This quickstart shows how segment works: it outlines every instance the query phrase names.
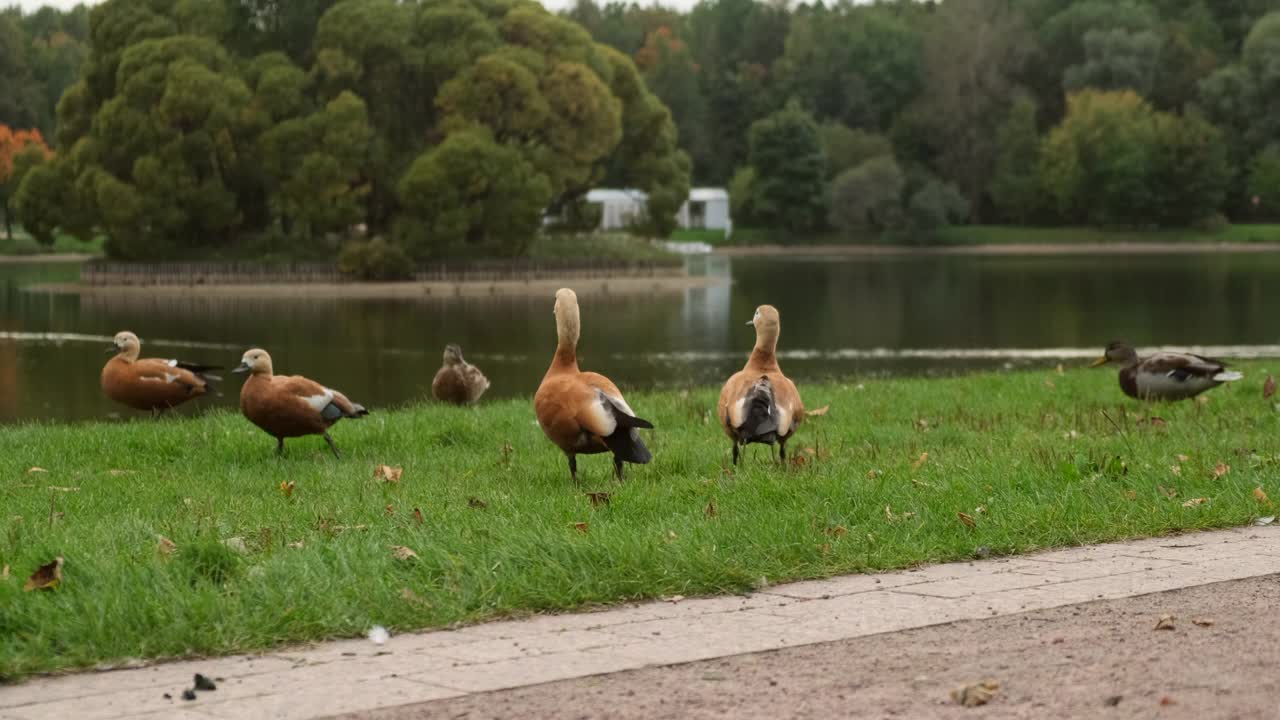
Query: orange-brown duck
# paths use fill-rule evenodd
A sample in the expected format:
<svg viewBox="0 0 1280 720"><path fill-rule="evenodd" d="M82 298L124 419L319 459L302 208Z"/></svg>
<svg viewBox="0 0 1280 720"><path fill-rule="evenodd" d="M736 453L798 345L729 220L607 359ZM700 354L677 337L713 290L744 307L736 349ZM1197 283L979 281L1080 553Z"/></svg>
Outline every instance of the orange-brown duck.
<svg viewBox="0 0 1280 720"><path fill-rule="evenodd" d="M364 407L351 401L343 394L302 376L274 376L270 355L262 349L252 349L244 353L241 364L232 372L250 374L241 388L240 404L243 415L253 423L277 439L277 454L283 454L285 439L310 435L322 435L337 458L342 456L327 430L341 418L359 418L369 413Z"/></svg>
<svg viewBox="0 0 1280 720"><path fill-rule="evenodd" d="M1114 341L1107 346L1103 355L1092 363L1091 368L1114 362L1120 366L1119 383L1123 392L1133 398L1156 401L1175 401L1190 398L1226 382L1232 382L1243 378L1242 373L1226 370L1223 362L1193 354L1173 352L1158 352L1141 359L1132 347L1124 342Z"/></svg>
<svg viewBox="0 0 1280 720"><path fill-rule="evenodd" d="M756 329L756 344L744 368L730 377L723 388L718 405L718 414L723 430L733 442L733 463L737 465L740 447L750 443L778 444L780 458L785 461L785 444L804 417L804 409L796 385L782 373L776 358L776 348L780 330L780 318L777 310L768 304L757 308L753 319L747 323Z"/></svg>
<svg viewBox="0 0 1280 720"><path fill-rule="evenodd" d="M455 344L450 344L445 347L442 366L437 372L432 383L432 394L439 401L459 405L467 405L475 403L490 386L490 382L478 368L463 359L461 348Z"/></svg>
<svg viewBox="0 0 1280 720"><path fill-rule="evenodd" d="M558 345L552 361L534 398L536 420L547 437L566 454L572 479L577 480L577 454L613 453L615 475L622 480L624 462L647 464L653 457L640 438L637 428L653 428L651 423L637 417L614 383L600 374L580 371L575 354L580 332L580 317L577 296L571 289L559 289L556 294L554 311L557 325Z"/></svg>
<svg viewBox="0 0 1280 720"><path fill-rule="evenodd" d="M140 341L134 333L123 330L114 336L113 345L106 351L116 353L104 366L100 379L103 393L112 400L138 410L150 410L156 414L207 393L211 383L221 378L207 373L218 366L193 364L172 359L140 358Z"/></svg>

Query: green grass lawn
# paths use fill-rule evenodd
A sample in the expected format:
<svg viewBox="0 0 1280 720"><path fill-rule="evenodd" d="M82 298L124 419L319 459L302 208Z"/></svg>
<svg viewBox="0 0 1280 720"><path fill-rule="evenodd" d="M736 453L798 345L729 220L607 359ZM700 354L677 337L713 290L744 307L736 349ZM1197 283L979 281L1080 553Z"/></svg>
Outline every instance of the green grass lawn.
<svg viewBox="0 0 1280 720"><path fill-rule="evenodd" d="M624 233L569 234L541 234L531 242L527 255L534 259L589 258L604 260L639 261L669 261L676 265L683 261L680 256L650 242L646 239Z"/></svg>
<svg viewBox="0 0 1280 720"><path fill-rule="evenodd" d="M1076 369L931 379L869 380L801 387L809 408L830 404L830 413L805 423L790 448L799 463L780 468L762 446L752 446L738 470L729 468L729 444L715 424L715 390L630 394L630 404L659 428L646 435L656 459L616 485L606 456L581 457L582 485L571 485L564 458L535 427L530 401L500 401L469 410L422 404L341 423L332 432L346 457L335 461L320 438L292 440L283 459L274 456L274 441L235 414L69 426L32 425L0 429L0 564L12 568L0 584L0 678L128 659L178 657L260 649L283 643L361 634L377 623L399 632L522 613L663 596L739 592L770 583L1194 529L1238 525L1276 512L1255 496L1255 487L1280 500L1279 412L1260 393L1266 365L1245 363L1246 380L1208 392L1208 402L1144 407L1121 396L1114 371ZM25 578L57 555L66 558L61 587L24 593ZM398 484L373 479L376 464L404 467ZM396 559L394 546L409 547L417 557ZM588 492L609 492L608 503L593 504Z"/></svg>

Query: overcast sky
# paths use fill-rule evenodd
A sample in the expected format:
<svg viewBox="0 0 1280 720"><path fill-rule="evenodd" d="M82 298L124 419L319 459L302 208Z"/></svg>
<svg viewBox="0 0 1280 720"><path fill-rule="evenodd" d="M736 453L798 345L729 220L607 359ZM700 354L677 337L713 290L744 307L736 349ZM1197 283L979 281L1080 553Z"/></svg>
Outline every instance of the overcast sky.
<svg viewBox="0 0 1280 720"><path fill-rule="evenodd" d="M27 11L32 11L46 5L67 9L81 3L84 0L0 0L0 7L7 7L15 4L20 6ZM551 10L556 11L572 6L574 0L540 0L544 6ZM686 9L695 4L696 0L663 0L662 5ZM90 0L84 4L92 5L97 3ZM650 0L645 0L640 4L648 4Z"/></svg>

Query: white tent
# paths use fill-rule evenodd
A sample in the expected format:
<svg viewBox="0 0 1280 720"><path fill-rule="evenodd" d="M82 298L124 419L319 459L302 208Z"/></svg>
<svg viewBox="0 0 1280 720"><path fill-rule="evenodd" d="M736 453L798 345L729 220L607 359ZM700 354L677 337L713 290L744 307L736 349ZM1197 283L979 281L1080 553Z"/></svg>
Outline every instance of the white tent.
<svg viewBox="0 0 1280 720"><path fill-rule="evenodd" d="M601 209L601 220L600 229L605 230L623 229L644 219L647 205L647 194L642 191L633 189L613 189L601 188L589 191L585 198L587 203L599 205Z"/></svg>
<svg viewBox="0 0 1280 720"><path fill-rule="evenodd" d="M687 229L723 230L727 235L732 229L728 191L723 188L692 188L688 199L681 207L676 216L677 226ZM624 229L644 220L647 209L647 194L641 190L629 189L598 188L588 192L585 198L586 202L601 207L600 230Z"/></svg>
<svg viewBox="0 0 1280 720"><path fill-rule="evenodd" d="M689 199L682 206L677 215L677 221L680 227L688 229L706 229L731 231L732 225L730 214L729 193L723 188L703 188L691 188Z"/></svg>

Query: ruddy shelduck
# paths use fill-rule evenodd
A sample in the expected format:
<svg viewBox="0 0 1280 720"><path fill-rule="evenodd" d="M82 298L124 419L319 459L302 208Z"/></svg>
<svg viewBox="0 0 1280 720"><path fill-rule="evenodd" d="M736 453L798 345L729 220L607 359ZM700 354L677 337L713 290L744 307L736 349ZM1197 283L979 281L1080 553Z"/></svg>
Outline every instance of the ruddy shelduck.
<svg viewBox="0 0 1280 720"><path fill-rule="evenodd" d="M740 447L750 443L778 444L780 459L786 460L785 444L804 417L804 409L797 387L782 372L776 359L776 348L780 330L779 312L771 305L760 305L748 325L754 326L756 334L755 346L744 368L730 377L723 388L718 405L718 414L722 428L733 442L733 463L738 464Z"/></svg>
<svg viewBox="0 0 1280 720"><path fill-rule="evenodd" d="M1243 379L1242 373L1227 370L1222 362L1190 353L1170 352L1159 352L1141 359L1132 347L1123 342L1113 341L1105 349L1104 354L1092 363L1092 368L1113 362L1120 366L1119 383L1123 392L1132 398L1155 401L1175 401L1190 398L1224 383Z"/></svg>
<svg viewBox="0 0 1280 720"><path fill-rule="evenodd" d="M140 358L140 341L133 332L123 331L114 335L113 344L106 351L116 355L104 365L100 380L103 393L113 401L140 410L151 410L154 415L207 393L211 382L221 379L207 373L218 366L193 364L172 359Z"/></svg>
<svg viewBox="0 0 1280 720"><path fill-rule="evenodd" d="M302 376L274 376L271 357L263 349L251 349L244 354L240 365L232 372L249 374L241 389L240 404L243 415L254 424L277 439L277 454L283 454L285 439L310 435L322 435L336 457L342 457L327 429L339 420L345 418L361 418L369 413L364 407L351 401L343 394Z"/></svg>
<svg viewBox="0 0 1280 720"><path fill-rule="evenodd" d="M537 422L547 437L565 453L573 481L577 481L577 454L613 453L615 474L620 481L623 477L623 462L645 464L651 460L651 454L640 438L637 428L653 428L651 423L636 416L616 385L607 378L594 372L581 372L577 363L576 348L580 333L580 314L576 295L571 289L559 289L554 308L558 338L557 350L534 398Z"/></svg>
<svg viewBox="0 0 1280 720"><path fill-rule="evenodd" d="M432 394L437 401L459 405L467 405L475 403L490 386L490 382L478 368L463 359L461 348L455 344L448 344L444 350L442 367L437 372L432 383Z"/></svg>

